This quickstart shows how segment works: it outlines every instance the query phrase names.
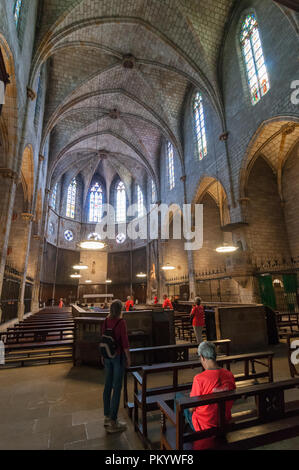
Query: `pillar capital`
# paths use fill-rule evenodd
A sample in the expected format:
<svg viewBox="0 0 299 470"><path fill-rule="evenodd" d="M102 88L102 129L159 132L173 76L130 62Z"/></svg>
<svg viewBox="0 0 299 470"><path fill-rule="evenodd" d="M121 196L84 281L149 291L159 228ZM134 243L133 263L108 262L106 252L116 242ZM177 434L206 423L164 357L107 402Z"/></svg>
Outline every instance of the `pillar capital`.
<svg viewBox="0 0 299 470"><path fill-rule="evenodd" d="M1 176L6 179L9 179L17 181L19 178L17 173L11 169L7 168L0 168L0 176Z"/></svg>
<svg viewBox="0 0 299 470"><path fill-rule="evenodd" d="M36 92L29 87L27 87L27 97L32 101L34 101L35 100L37 95L36 96Z"/></svg>
<svg viewBox="0 0 299 470"><path fill-rule="evenodd" d="M32 221L34 217L35 216L31 213L22 213L21 215L23 220L24 220L28 222Z"/></svg>

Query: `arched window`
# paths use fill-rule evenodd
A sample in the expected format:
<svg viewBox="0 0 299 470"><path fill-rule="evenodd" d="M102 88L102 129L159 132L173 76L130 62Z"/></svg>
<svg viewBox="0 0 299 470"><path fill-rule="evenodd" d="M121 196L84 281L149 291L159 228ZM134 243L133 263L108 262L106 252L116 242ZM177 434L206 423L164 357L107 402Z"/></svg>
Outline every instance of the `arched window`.
<svg viewBox="0 0 299 470"><path fill-rule="evenodd" d="M207 144L205 126L205 121L203 105L203 101L201 93L197 92L194 98L193 104L194 122L196 136L199 159L202 160L207 154Z"/></svg>
<svg viewBox="0 0 299 470"><path fill-rule="evenodd" d="M57 195L58 183L56 183L52 191L51 204L51 206L55 211L56 207Z"/></svg>
<svg viewBox="0 0 299 470"><path fill-rule="evenodd" d="M91 188L90 192L89 213L89 221L92 222L96 222L96 223L101 221L103 213L103 192L102 187L98 184L100 183L95 183L93 187Z"/></svg>
<svg viewBox="0 0 299 470"><path fill-rule="evenodd" d="M16 26L18 26L21 12L23 0L15 0L14 4L14 8L13 13Z"/></svg>
<svg viewBox="0 0 299 470"><path fill-rule="evenodd" d="M123 182L119 182L119 183L116 189L116 221L118 224L125 223L126 221L126 195L125 186Z"/></svg>
<svg viewBox="0 0 299 470"><path fill-rule="evenodd" d="M241 42L246 68L252 103L254 105L269 91L270 85L267 70L265 63L262 46L260 38L258 24L255 15L252 13L247 15L242 24L241 33Z"/></svg>
<svg viewBox="0 0 299 470"><path fill-rule="evenodd" d="M152 179L152 204L156 203L157 201L157 195L155 182Z"/></svg>
<svg viewBox="0 0 299 470"><path fill-rule="evenodd" d="M145 215L144 210L144 200L142 191L139 185L137 187L137 195L138 213L138 217L141 218Z"/></svg>
<svg viewBox="0 0 299 470"><path fill-rule="evenodd" d="M76 200L77 188L77 182L75 177L70 184L68 189L67 200L67 204L66 217L68 217L74 219L75 217Z"/></svg>
<svg viewBox="0 0 299 470"><path fill-rule="evenodd" d="M173 146L170 141L167 144L167 158L168 172L169 186L170 190L174 189L175 185L174 163L174 151Z"/></svg>

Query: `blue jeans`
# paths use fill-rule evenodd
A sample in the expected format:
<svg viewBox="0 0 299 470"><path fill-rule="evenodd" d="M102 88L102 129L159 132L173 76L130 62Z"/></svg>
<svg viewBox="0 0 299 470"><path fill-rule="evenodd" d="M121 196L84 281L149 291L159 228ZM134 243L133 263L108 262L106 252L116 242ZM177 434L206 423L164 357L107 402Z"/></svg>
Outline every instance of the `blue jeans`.
<svg viewBox="0 0 299 470"><path fill-rule="evenodd" d="M185 409L184 412L185 419L188 424L193 432L194 431L195 431L192 420L192 414L189 409ZM186 394L185 396L184 394L180 392L176 394L174 406L174 410L176 413L176 400L182 398L186 398Z"/></svg>
<svg viewBox="0 0 299 470"><path fill-rule="evenodd" d="M104 407L104 413L105 417L110 417L112 421L117 421L118 412L120 403L121 393L125 368L125 361L123 355L119 355L113 359L105 359L104 363L105 367L105 386L103 395Z"/></svg>

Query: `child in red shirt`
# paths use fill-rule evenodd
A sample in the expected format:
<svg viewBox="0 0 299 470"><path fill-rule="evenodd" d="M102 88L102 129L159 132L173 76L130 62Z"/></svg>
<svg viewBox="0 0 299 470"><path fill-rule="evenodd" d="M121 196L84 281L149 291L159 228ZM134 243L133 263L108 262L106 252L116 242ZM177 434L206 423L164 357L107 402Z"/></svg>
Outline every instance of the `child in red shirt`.
<svg viewBox="0 0 299 470"><path fill-rule="evenodd" d="M170 300L167 296L168 295L164 295L164 300L163 307L161 308L166 309L168 309L173 310L173 306Z"/></svg>
<svg viewBox="0 0 299 470"><path fill-rule="evenodd" d="M127 301L125 305L126 309L126 312L128 312L133 309L134 305L134 302L130 296L128 296Z"/></svg>
<svg viewBox="0 0 299 470"><path fill-rule="evenodd" d="M203 329L205 325L205 315L204 308L201 304L201 300L198 296L198 298L196 298L196 304L193 308L191 313L192 323L192 324L197 342L199 345L202 341L202 335Z"/></svg>

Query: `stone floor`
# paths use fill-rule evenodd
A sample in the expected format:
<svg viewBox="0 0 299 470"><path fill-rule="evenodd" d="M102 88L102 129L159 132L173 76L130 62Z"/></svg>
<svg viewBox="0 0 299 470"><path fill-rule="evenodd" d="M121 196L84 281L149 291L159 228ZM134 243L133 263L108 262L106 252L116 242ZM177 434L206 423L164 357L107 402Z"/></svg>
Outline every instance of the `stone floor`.
<svg viewBox="0 0 299 470"><path fill-rule="evenodd" d="M73 368L71 363L57 365L28 367L0 371L0 449L14 450L33 449L100 450L138 450L143 448L139 439L135 433L132 425L122 407L119 416L128 422L128 429L124 434L116 436L108 436L103 427L103 407L102 402L103 380L103 372L90 367ZM275 380L289 379L289 372L284 346L276 347L276 357L274 362ZM149 417L150 438L154 443L159 441L159 415L155 414ZM293 439L265 448L284 449L299 449L299 439ZM150 385L167 381L167 377L156 377ZM192 371L191 376L186 374L186 380L192 379ZM290 399L296 399L294 394Z"/></svg>

